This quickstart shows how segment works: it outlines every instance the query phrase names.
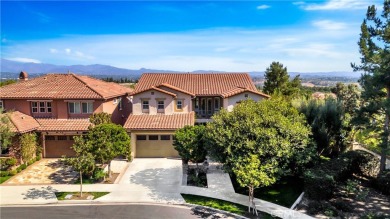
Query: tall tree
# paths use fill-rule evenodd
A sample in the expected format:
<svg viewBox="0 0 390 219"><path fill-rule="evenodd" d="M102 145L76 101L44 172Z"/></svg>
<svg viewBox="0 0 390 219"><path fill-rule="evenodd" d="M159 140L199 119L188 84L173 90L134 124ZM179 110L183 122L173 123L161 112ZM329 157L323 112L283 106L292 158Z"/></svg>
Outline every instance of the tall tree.
<svg viewBox="0 0 390 219"><path fill-rule="evenodd" d="M295 77L290 81L290 78L287 71L287 67L284 67L282 63L276 62L272 62L270 66L266 69L265 74L265 80L263 90L264 93L269 94L280 94L286 97L291 97L299 93L300 92L301 82L300 76L298 75Z"/></svg>
<svg viewBox="0 0 390 219"><path fill-rule="evenodd" d="M91 115L89 119L90 121L93 125L97 125L105 123L110 123L112 122L111 118L111 114L109 114L105 112L100 112L102 113L95 113Z"/></svg>
<svg viewBox="0 0 390 219"><path fill-rule="evenodd" d="M265 74L265 80L263 90L264 93L268 94L272 94L278 89L286 88L288 85L289 80L289 76L287 71L287 67L284 67L282 63L276 62L272 62L270 66L266 69Z"/></svg>
<svg viewBox="0 0 390 219"><path fill-rule="evenodd" d="M128 155L131 151L130 142L130 138L126 131L122 126L111 123L104 123L94 127L90 129L86 137L86 139L91 146L91 151L89 152L94 153L95 161L102 164L108 164L108 173L111 178L111 161L116 157L120 155Z"/></svg>
<svg viewBox="0 0 390 219"><path fill-rule="evenodd" d="M336 84L336 86L331 88L331 91L335 94L336 94L338 100L341 102L345 112L353 116L359 108L359 104L360 94L361 92L356 84L350 84L346 85L340 82Z"/></svg>
<svg viewBox="0 0 390 219"><path fill-rule="evenodd" d="M290 172L289 165L293 161L297 151L305 153L309 145L309 138L310 130L306 123L303 115L301 114L287 102L279 99L273 98L274 99L257 102L250 100L243 101L230 112L223 110L218 114L214 115L213 122L208 123L206 129L206 134L208 142L208 151L211 157L222 163L227 171L237 174L240 179L241 185L246 186L250 189L260 186L267 186L276 181L274 179ZM306 156L305 162L310 161L310 156Z"/></svg>
<svg viewBox="0 0 390 219"><path fill-rule="evenodd" d="M206 159L207 152L205 148L206 143L205 142L205 126L201 125L196 126L184 126L183 128L176 130L175 135L175 139L173 143L174 148L177 150L185 163L189 160L195 161L198 168L198 162L202 162Z"/></svg>
<svg viewBox="0 0 390 219"><path fill-rule="evenodd" d="M380 169L381 171L385 170L386 164L386 155L387 153L390 135L389 129L390 111L390 0L384 0L383 11L381 15L377 14L375 5L369 6L364 20L361 26L361 30L360 39L358 43L361 56L361 64L352 64L354 71L362 71L364 72L360 79L360 83L363 89L362 97L366 103L361 109L368 112L368 116L374 113L385 113L385 121L383 125L383 130L381 146L381 156Z"/></svg>
<svg viewBox="0 0 390 219"><path fill-rule="evenodd" d="M2 109L0 109L0 154L2 154L3 150L4 150L9 147L12 143L12 139L15 135L15 134L11 129L11 122L7 114L2 112Z"/></svg>
<svg viewBox="0 0 390 219"><path fill-rule="evenodd" d="M75 157L69 158L65 158L65 162L79 172L80 182L80 197L82 197L83 187L83 175L86 174L92 174L95 168L95 163L94 158L91 152L91 144L84 139L83 136L75 136L74 139L74 143L72 147L76 154Z"/></svg>

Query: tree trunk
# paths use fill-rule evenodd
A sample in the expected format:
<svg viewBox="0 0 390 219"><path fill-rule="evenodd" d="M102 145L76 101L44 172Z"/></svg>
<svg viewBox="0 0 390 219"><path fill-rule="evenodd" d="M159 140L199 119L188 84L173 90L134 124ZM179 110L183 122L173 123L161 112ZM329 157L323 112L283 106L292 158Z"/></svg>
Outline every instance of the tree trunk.
<svg viewBox="0 0 390 219"><path fill-rule="evenodd" d="M82 196L82 171L79 172L80 176L80 199Z"/></svg>
<svg viewBox="0 0 390 219"><path fill-rule="evenodd" d="M108 164L108 176L110 180L111 177L111 161L109 161Z"/></svg>
<svg viewBox="0 0 390 219"><path fill-rule="evenodd" d="M389 117L390 117L389 113L390 109L388 109L386 106L385 109L385 122L384 127L383 140L381 150L380 168L380 172L384 171L386 168L386 157L389 140ZM386 105L387 107L387 103L390 103L390 86L389 84L386 88L387 94L387 101Z"/></svg>
<svg viewBox="0 0 390 219"><path fill-rule="evenodd" d="M251 188L252 187L248 186L248 190L249 192L248 196L249 200L248 207L248 213L250 213L251 205Z"/></svg>

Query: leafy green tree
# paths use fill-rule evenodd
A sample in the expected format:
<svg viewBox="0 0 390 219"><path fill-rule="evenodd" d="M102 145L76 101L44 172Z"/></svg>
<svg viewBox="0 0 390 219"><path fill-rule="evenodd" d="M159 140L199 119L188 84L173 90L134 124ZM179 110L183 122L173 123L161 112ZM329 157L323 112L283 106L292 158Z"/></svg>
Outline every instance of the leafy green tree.
<svg viewBox="0 0 390 219"><path fill-rule="evenodd" d="M203 162L206 158L207 152L205 148L206 143L205 142L205 126L201 125L196 126L186 126L180 129L176 130L175 135L175 139L173 143L174 148L177 150L185 163L189 160L195 161L198 168L198 162Z"/></svg>
<svg viewBox="0 0 390 219"><path fill-rule="evenodd" d="M76 154L75 157L69 158L65 158L65 162L79 172L80 182L80 197L82 197L82 193L83 175L90 174L92 174L95 168L95 161L93 156L91 152L90 152L92 148L91 144L82 137L84 136L75 136L74 139L74 143L72 147Z"/></svg>
<svg viewBox="0 0 390 219"><path fill-rule="evenodd" d="M352 117L360 107L359 102L360 104L360 94L361 92L356 84L350 84L346 85L340 82L338 83L337 83L335 87L331 88L331 91L335 94L336 94L338 100L341 101L344 109L344 112L350 114Z"/></svg>
<svg viewBox="0 0 390 219"><path fill-rule="evenodd" d="M385 114L385 121L383 125L383 130L381 146L381 157L380 170L384 172L386 165L386 153L387 153L390 135L389 129L390 115L390 33L390 0L384 0L383 10L381 15L377 14L376 7L373 5L368 7L366 16L361 26L361 30L360 39L358 43L361 56L360 64L352 64L353 69L356 71L362 71L364 72L360 79L360 83L363 89L362 98L366 103L362 108L363 111L367 112L367 116L369 116L376 113Z"/></svg>
<svg viewBox="0 0 390 219"><path fill-rule="evenodd" d="M287 71L287 67L284 67L282 63L276 62L272 62L270 66L266 69L265 74L265 80L263 90L264 93L269 94L280 94L284 96L289 97L297 95L300 91L301 85L301 80L299 75L297 75L294 79L290 81L290 78Z"/></svg>
<svg viewBox="0 0 390 219"><path fill-rule="evenodd" d="M24 133L19 137L19 141L21 149L21 156L24 163L28 162L34 158L36 154L37 147L37 137L35 133Z"/></svg>
<svg viewBox="0 0 390 219"><path fill-rule="evenodd" d="M270 66L266 69L265 74L265 80L263 90L264 93L268 94L272 94L278 89L280 89L284 87L287 87L289 80L289 76L287 71L287 67L284 67L282 63L276 62L272 62Z"/></svg>
<svg viewBox="0 0 390 219"><path fill-rule="evenodd" d="M12 140L15 135L15 133L10 129L11 123L8 116L4 113L0 113L0 154L2 153L4 149L8 148L12 143Z"/></svg>
<svg viewBox="0 0 390 219"><path fill-rule="evenodd" d="M7 79L9 80L1 81L0 82L0 87L7 85L16 83L17 81L13 79Z"/></svg>
<svg viewBox="0 0 390 219"><path fill-rule="evenodd" d="M336 156L341 153L345 151L347 147L349 142L347 137L351 130L351 127L348 120L345 116L344 110L342 105L339 101L329 98L325 100L315 100L303 101L299 103L298 110L306 116L307 123L311 126L312 134L312 138L316 144L317 150L318 155L327 156Z"/></svg>
<svg viewBox="0 0 390 219"><path fill-rule="evenodd" d="M107 123L112 123L111 116L112 115L105 112L100 112L102 113L95 113L91 115L89 119L90 121L93 125L97 125Z"/></svg>
<svg viewBox="0 0 390 219"><path fill-rule="evenodd" d="M259 160L259 156L253 154L246 157L242 157L233 165L232 171L235 175L237 180L241 187L248 187L249 193L249 198L248 213L252 207L253 213L257 213L256 206L254 202L254 189L263 186L268 186L276 182L276 172L274 171L278 169L277 163L272 163L272 162L265 164L267 165L262 165L261 161Z"/></svg>
<svg viewBox="0 0 390 219"><path fill-rule="evenodd" d="M310 128L306 124L304 116L297 111L290 103L279 99L272 98L272 99L259 102L255 102L251 100L246 100L235 106L232 112L228 112L224 110L213 116L213 122L208 123L206 129L206 134L208 142L208 151L210 156L216 160L224 164L224 168L229 172L238 173L240 178L240 184L253 187L270 185L274 182L273 178L278 178L283 175L290 173L289 165L298 151L304 153L312 147L309 143ZM309 162L312 158L309 156L301 162ZM247 176L242 173L250 170ZM253 173L256 169L260 175Z"/></svg>
<svg viewBox="0 0 390 219"><path fill-rule="evenodd" d="M90 129L86 137L86 141L91 145L91 150L90 152L94 154L95 161L102 164L108 164L108 169L109 177L111 177L111 160L120 155L127 155L131 153L130 138L126 131L122 126L111 123L104 123L94 127Z"/></svg>

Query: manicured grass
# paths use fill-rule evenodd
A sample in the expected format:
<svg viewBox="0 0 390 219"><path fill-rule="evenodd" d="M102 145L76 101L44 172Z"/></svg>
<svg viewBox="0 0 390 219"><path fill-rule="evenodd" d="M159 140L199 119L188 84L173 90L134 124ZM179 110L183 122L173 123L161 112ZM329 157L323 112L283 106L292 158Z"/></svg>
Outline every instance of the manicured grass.
<svg viewBox="0 0 390 219"><path fill-rule="evenodd" d="M239 215L248 216L247 209L248 211L248 207L230 202L222 200L211 198L201 196L185 194L181 194L187 203L193 204L210 207L213 208L226 211L232 213L238 214ZM275 217L263 212L259 212L260 218L270 219Z"/></svg>
<svg viewBox="0 0 390 219"><path fill-rule="evenodd" d="M297 177L287 177L283 178L273 185L266 187L255 189L254 197L271 202L285 207L290 208L302 192L303 190L303 180ZM240 187L236 181L232 177L232 181L236 192L241 194L248 195L248 189Z"/></svg>
<svg viewBox="0 0 390 219"><path fill-rule="evenodd" d="M56 192L55 194L58 200L65 200L65 196L69 194L78 195L79 195L79 192ZM96 199L105 195L109 194L109 192L84 192L83 191L83 196L84 194L84 193L87 194L92 195L95 197L92 199Z"/></svg>
<svg viewBox="0 0 390 219"><path fill-rule="evenodd" d="M0 184L1 184L11 178L13 176L3 176L5 177L0 177Z"/></svg>

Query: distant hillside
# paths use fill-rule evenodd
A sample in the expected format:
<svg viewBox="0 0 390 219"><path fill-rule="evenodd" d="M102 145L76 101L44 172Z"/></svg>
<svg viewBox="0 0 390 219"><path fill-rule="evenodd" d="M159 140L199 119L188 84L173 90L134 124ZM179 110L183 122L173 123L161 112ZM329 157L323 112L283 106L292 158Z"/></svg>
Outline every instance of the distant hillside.
<svg viewBox="0 0 390 219"><path fill-rule="evenodd" d="M26 63L8 60L6 59L1 59L1 67L0 65L1 78L16 78L21 71L25 71L29 73L31 77L49 73L66 73L70 71L78 74L89 75L101 78L106 77L120 78L123 77L138 79L142 73L149 72L159 72L163 73L172 72L176 72L178 71L164 70L160 70L143 68L135 70L113 67L113 66L97 64L91 65L57 65L41 63ZM339 77L356 78L360 77L360 73L352 72L317 72L307 73L289 72L292 77L300 73L301 78L310 78ZM223 73L223 71L213 70L196 70L191 73L207 73L211 72L218 73ZM264 72L248 72L253 77L264 77Z"/></svg>

